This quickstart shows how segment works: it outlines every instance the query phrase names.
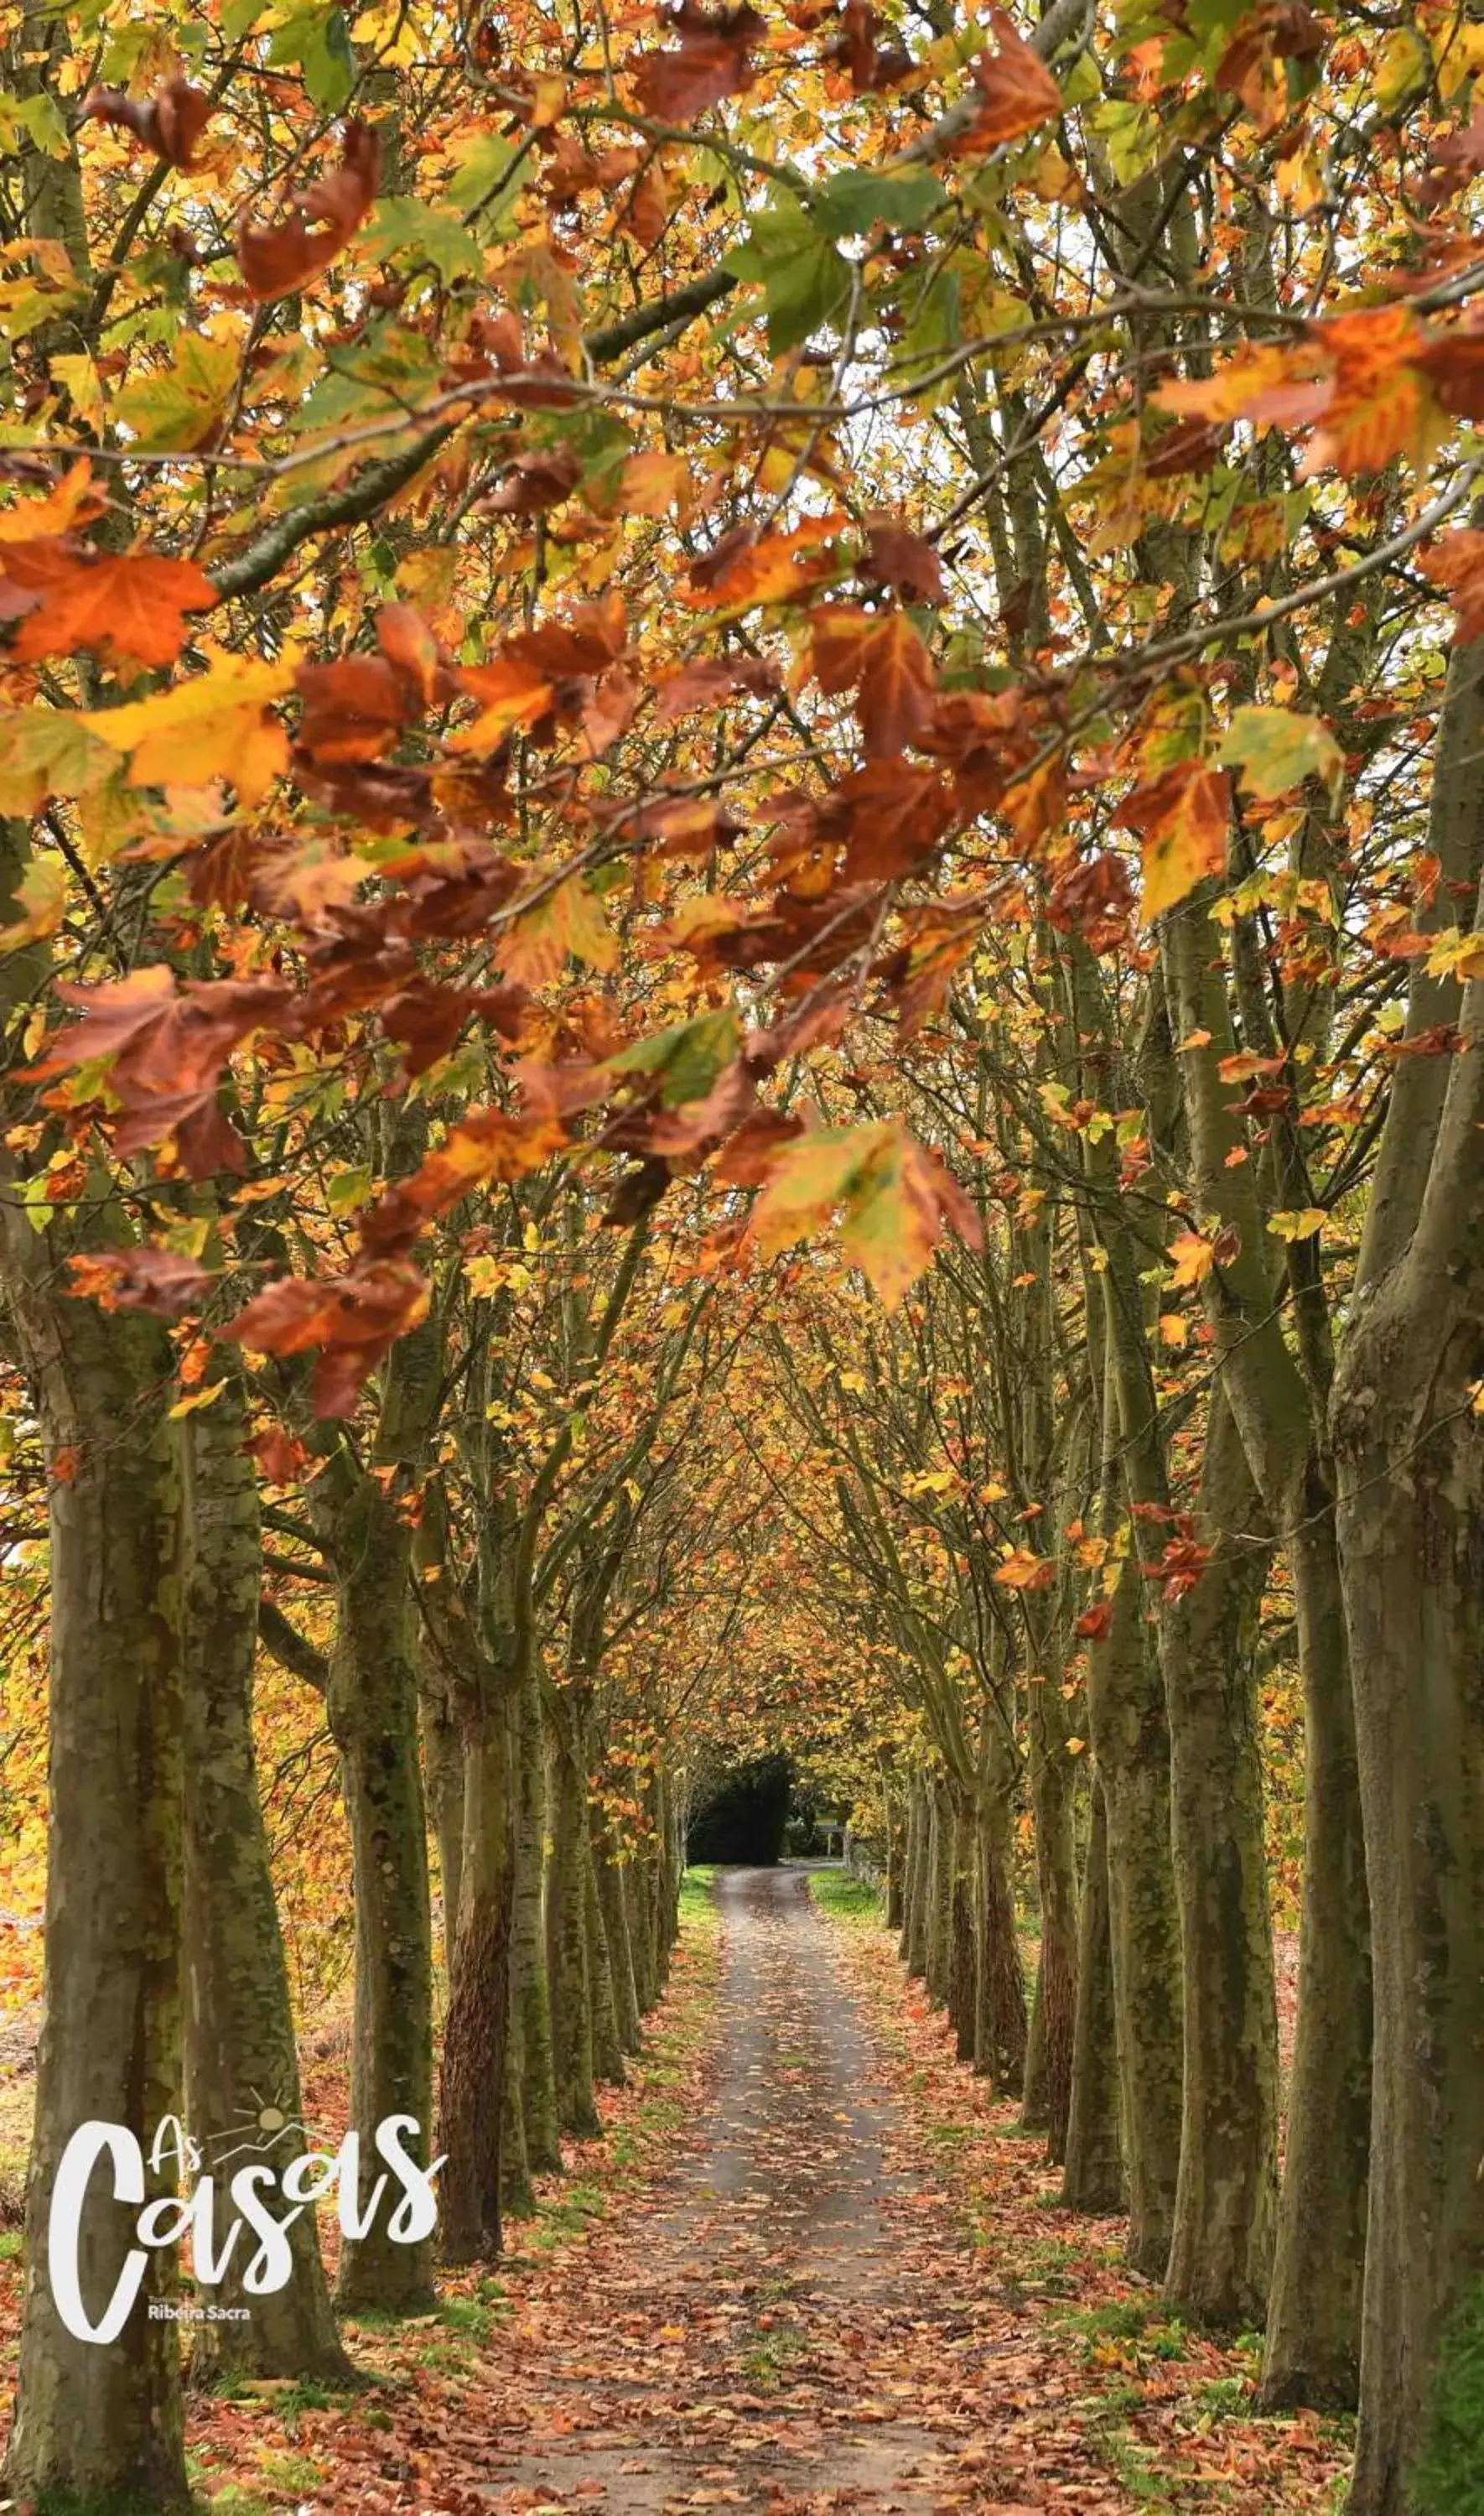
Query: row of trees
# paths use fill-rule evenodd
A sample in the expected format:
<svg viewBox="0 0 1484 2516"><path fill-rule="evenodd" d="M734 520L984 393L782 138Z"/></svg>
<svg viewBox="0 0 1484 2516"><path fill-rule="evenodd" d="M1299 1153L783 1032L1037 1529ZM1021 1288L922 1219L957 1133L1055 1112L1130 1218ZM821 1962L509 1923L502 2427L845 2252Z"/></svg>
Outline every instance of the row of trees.
<svg viewBox="0 0 1484 2516"><path fill-rule="evenodd" d="M48 1978L14 2485L182 2496L175 2340L143 2315L105 2351L62 2330L43 2271L50 2178L80 2119L152 2125L187 2073L201 2124L241 2113L241 2057L291 2096L292 2043L245 1749L256 1637L321 1691L342 1768L356 1879L356 2122L433 2111L426 1794L454 1938L440 2075L445 2245L464 2256L497 2242L501 2190L578 2123L663 1962L683 1743L708 1688L750 1659L763 1703L803 1669L845 1734L911 1763L907 1945L953 2001L962 2040L1045 2116L1077 2196L1107 2198L1119 2115L1136 2255L1192 2313L1268 2322L1268 2400L1360 2401L1355 2516L1410 2512L1458 2417L1484 2250L1480 1723L1480 734L1476 187L1478 30L1449 0L1332 25L1296 0L1045 13L682 7L644 26L576 12L129 10L25 7L7 49L4 894L4 1289L50 1497L53 1672ZM1302 1681L1305 1840L1298 2037L1282 2193L1256 1672L1275 1653ZM1025 2024L1008 1931L1007 1832L1029 1804L1044 1954ZM369 2234L346 2247L345 2297L402 2304L427 2292L428 2256ZM287 2356L338 2351L302 2223ZM830 1222L892 1316L870 1324L831 1258ZM119 2260L99 2219L90 2296Z"/></svg>

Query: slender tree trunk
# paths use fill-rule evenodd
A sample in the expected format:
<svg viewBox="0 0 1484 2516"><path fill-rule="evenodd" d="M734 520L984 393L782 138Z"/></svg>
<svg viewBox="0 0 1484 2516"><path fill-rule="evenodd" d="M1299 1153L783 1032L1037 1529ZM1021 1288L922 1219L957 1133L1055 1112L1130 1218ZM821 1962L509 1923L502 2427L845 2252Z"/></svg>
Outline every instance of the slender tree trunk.
<svg viewBox="0 0 1484 2516"><path fill-rule="evenodd" d="M470 1719L465 1740L465 1818L459 1919L440 2076L439 2146L447 2155L441 2189L441 2243L444 2259L455 2263L491 2258L501 2250L502 2156L508 2108L511 1937L514 1906L515 1842L513 1770L515 1758L514 1704L498 1698Z"/></svg>
<svg viewBox="0 0 1484 2516"><path fill-rule="evenodd" d="M516 1701L516 1860L512 1965L513 1996L517 2023L521 2075L521 2102L529 2165L533 2173L558 2171L561 2165L544 1918L545 1844L548 1809L539 1673L533 1662L522 1674Z"/></svg>
<svg viewBox="0 0 1484 2516"><path fill-rule="evenodd" d="M638 2055L641 2046L641 2019L629 1919L626 1866L616 1857L606 1824L595 1810L594 1817L594 1866L612 1976L616 2020L621 2051Z"/></svg>
<svg viewBox="0 0 1484 2516"><path fill-rule="evenodd" d="M1484 998L1471 985L1425 1192L1410 1246L1365 1293L1337 1378L1333 1418L1339 1485L1338 1522L1355 1702L1374 1934L1376 2046L1374 2138L1353 2516L1420 2516L1467 2507L1478 2486L1484 2332L1484 1429L1475 1395L1484 1371ZM1476 755L1464 791L1479 805Z"/></svg>
<svg viewBox="0 0 1484 2516"><path fill-rule="evenodd" d="M614 1974L598 1885L589 1808L585 1800L584 1916L589 1981L592 1997L593 2053L595 2076L606 2085L624 2086L627 2076L619 2026Z"/></svg>
<svg viewBox="0 0 1484 2516"><path fill-rule="evenodd" d="M1120 2095L1113 1991L1107 1827L1101 1790L1094 1779L1091 1833L1082 1900L1075 2048L1062 2197L1064 2206L1094 2215L1112 2215L1124 2208L1125 2183L1120 2127Z"/></svg>
<svg viewBox="0 0 1484 2516"><path fill-rule="evenodd" d="M575 1686L569 1686L551 1713L551 1849L547 1874L546 1924L556 2094L559 2128L581 2138L595 2138L601 2130L594 2094L593 2006L587 1913L589 1852L587 1720Z"/></svg>
<svg viewBox="0 0 1484 2516"><path fill-rule="evenodd" d="M411 1620L408 1528L378 1479L355 1470L343 1480L333 1514L332 1556L338 1573L338 1618L328 1685L329 1723L340 1751L351 1847L355 1908L354 2016L350 2095L351 2122L359 2137L359 2202L363 2210L383 2169L376 2146L376 2126L392 2116L412 2117L420 2130L407 2144L427 2166L432 2104L432 1932ZM337 2292L342 2307L415 2314L432 2303L432 2240L405 2245L390 2239L391 2202L386 2201L362 2238L345 2240Z"/></svg>
<svg viewBox="0 0 1484 2516"><path fill-rule="evenodd" d="M1321 1491L1289 1546L1305 1686L1305 1843L1298 2017L1285 2162L1261 2399L1267 2410L1299 2404L1345 2411L1357 2402L1371 2133L1373 2003L1370 1913L1362 1835L1353 1698L1336 1529L1328 1491Z"/></svg>
<svg viewBox="0 0 1484 2516"><path fill-rule="evenodd" d="M465 1810L465 1759L458 1722L444 1700L425 1687L420 1694L420 1721L426 1792L438 1857L444 1977L451 1983L459 1912Z"/></svg>
<svg viewBox="0 0 1484 2516"><path fill-rule="evenodd" d="M1023 1973L1016 1931L1010 1856L1010 1809L1007 1794L991 1781L981 1793L977 1821L977 1956L975 2066L1006 2096L1021 2093L1024 2080L1028 2031Z"/></svg>
<svg viewBox="0 0 1484 2516"><path fill-rule="evenodd" d="M927 1786L921 1777L915 1777L910 1790L908 1853L905 1892L906 1899L900 1952L910 1976L921 1979L927 1973L930 1878L931 1815Z"/></svg>
<svg viewBox="0 0 1484 2516"><path fill-rule="evenodd" d="M1232 1534L1260 1527L1260 1509L1229 1408L1217 1390L1213 1399L1202 1491L1213 1557L1191 1591L1163 1610L1161 1641L1170 1722L1175 1887L1180 1918L1184 2014L1182 2137L1167 2295L1195 2321L1249 2327L1264 2318L1271 2268L1277 2199L1277 2057L1276 2005L1263 1835L1261 1775L1254 1713L1253 1650L1268 1549Z"/></svg>
<svg viewBox="0 0 1484 2516"><path fill-rule="evenodd" d="M300 2079L286 1966L258 1787L251 1713L262 1565L256 1468L246 1449L247 1425L240 1385L231 1378L215 1403L186 1423L185 1743L187 1775L185 1848L186 2112L190 2131L218 2187L217 2244L231 2249L212 2302L247 2311L244 2321L207 2323L192 2329L191 2371L199 2378L223 2367L266 2377L316 2377L349 2384L353 2372L336 2331L311 2207L286 2226L294 2269L284 2286L257 2296L242 2282L259 2241L227 2202L232 2175L258 2161L280 2171L311 2145L301 2120Z"/></svg>
<svg viewBox="0 0 1484 2516"><path fill-rule="evenodd" d="M1040 2067L1034 2091L1028 2067L1025 2127L1048 2130L1048 2159L1056 2163L1064 2154L1070 2104L1076 2018L1078 1920L1073 1808L1076 1769L1064 1746L1063 1725L1047 1704L1049 1677L1031 1686L1032 1793L1041 1909L1041 1950L1036 1996Z"/></svg>
<svg viewBox="0 0 1484 2516"><path fill-rule="evenodd" d="M950 1785L952 1816L948 2009L956 2033L958 2059L969 2064L974 2059L977 1998L977 1976L975 1919L977 1853L971 1790L958 1782Z"/></svg>
<svg viewBox="0 0 1484 2516"><path fill-rule="evenodd" d="M1182 2093L1182 2007L1179 1936L1171 1843L1170 1737L1162 1680L1146 1640L1140 1581L1130 1565L1114 1596L1110 1631L1090 1649L1090 1719L1107 1835L1110 1950L1130 2207L1129 2260L1149 2278L1163 2278L1170 2256L1178 2169Z"/></svg>
<svg viewBox="0 0 1484 2516"><path fill-rule="evenodd" d="M14 1252L20 1216L8 1235L8 1292L42 1418L51 1472L52 1653L44 2019L37 2062L35 2127L26 2192L26 2277L16 2412L5 2478L13 2496L112 2511L186 2509L190 2496L185 2469L178 2327L150 2314L175 2291L174 2248L150 2249L139 2293L115 2337L101 2345L68 2330L44 2269L57 2173L69 2139L89 2120L124 2125L146 2163L126 2207L101 2200L97 2177L82 2216L76 2267L83 2312L98 2323L124 2274L139 2206L174 2188L146 2165L157 2123L181 2107L182 1689L179 1464L175 1430L164 1421L172 1373L168 1341L153 1323L62 1299L48 1283L27 1279L31 1251Z"/></svg>
<svg viewBox="0 0 1484 2516"><path fill-rule="evenodd" d="M950 1985L953 1910L953 1810L948 1782L940 1776L931 1785L931 1812L928 1861L926 1979L930 2002L937 2007L946 2006Z"/></svg>

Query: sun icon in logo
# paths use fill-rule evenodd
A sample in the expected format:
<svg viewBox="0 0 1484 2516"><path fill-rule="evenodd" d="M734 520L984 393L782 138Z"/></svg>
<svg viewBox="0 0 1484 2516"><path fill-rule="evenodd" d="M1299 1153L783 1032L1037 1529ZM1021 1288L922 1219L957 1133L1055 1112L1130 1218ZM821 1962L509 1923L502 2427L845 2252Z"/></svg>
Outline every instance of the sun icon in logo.
<svg viewBox="0 0 1484 2516"><path fill-rule="evenodd" d="M311 2138L308 2126L282 2104L264 2097L257 2088L249 2088L252 2106L237 2109L237 2122L212 2140L212 2166L222 2166L242 2156L263 2156L276 2147L284 2138L297 2134L308 2144ZM234 2145L225 2150L219 2144L230 2140Z"/></svg>

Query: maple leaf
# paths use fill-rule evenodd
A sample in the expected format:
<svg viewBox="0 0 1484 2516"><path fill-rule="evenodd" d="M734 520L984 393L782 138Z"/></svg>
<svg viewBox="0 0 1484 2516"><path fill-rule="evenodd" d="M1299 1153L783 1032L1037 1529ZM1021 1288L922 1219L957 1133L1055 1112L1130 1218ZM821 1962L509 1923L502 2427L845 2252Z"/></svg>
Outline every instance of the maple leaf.
<svg viewBox="0 0 1484 2516"><path fill-rule="evenodd" d="M155 1245L91 1252L68 1259L69 1289L75 1296L97 1299L105 1310L136 1309L161 1317L177 1317L195 1306L216 1280L211 1272L183 1254Z"/></svg>
<svg viewBox="0 0 1484 2516"><path fill-rule="evenodd" d="M868 555L860 573L874 583L891 588L906 599L916 599L938 607L945 601L946 593L939 555L932 545L904 525L887 517L869 520L867 529Z"/></svg>
<svg viewBox="0 0 1484 2516"><path fill-rule="evenodd" d="M995 1569L993 1578L997 1585L1023 1591L1039 1591L1051 1586L1055 1576L1054 1559L1037 1557L1033 1551L1023 1546L1017 1546Z"/></svg>
<svg viewBox="0 0 1484 2516"><path fill-rule="evenodd" d="M30 543L58 537L93 521L105 512L107 502L92 487L92 466L85 455L70 465L63 479L38 498L26 499L0 513L0 546L14 542Z"/></svg>
<svg viewBox="0 0 1484 2516"><path fill-rule="evenodd" d="M359 1228L362 1243L371 1257L386 1257L405 1251L428 1222L450 1209L475 1189L494 1181L513 1181L541 1168L569 1142L565 1128L545 1112L527 1117L490 1109L468 1111L411 1177L401 1182L362 1217Z"/></svg>
<svg viewBox="0 0 1484 2516"><path fill-rule="evenodd" d="M160 82L147 100L136 99L117 89L94 87L83 100L81 120L95 119L129 131L168 166L188 170L195 162L195 147L214 110L211 98L178 74Z"/></svg>
<svg viewBox="0 0 1484 2516"><path fill-rule="evenodd" d="M691 566L692 605L740 612L759 605L802 601L832 569L832 563L818 553L817 545L836 539L845 524L845 518L834 514L809 519L792 530L756 537L749 528L741 528Z"/></svg>
<svg viewBox="0 0 1484 2516"><path fill-rule="evenodd" d="M19 660L31 661L83 649L115 652L146 666L163 667L175 661L185 639L186 614L213 608L219 598L210 578L191 562L150 555L70 552L58 542L18 542L0 546L0 566L6 580L31 595L32 603L12 649Z"/></svg>
<svg viewBox="0 0 1484 2516"><path fill-rule="evenodd" d="M766 34L764 21L745 0L740 6L710 13L686 0L671 21L680 40L676 48L641 56L633 63L636 93L642 110L659 120L684 123L729 94L745 92L754 80L749 52Z"/></svg>
<svg viewBox="0 0 1484 2516"><path fill-rule="evenodd" d="M837 605L814 618L810 660L823 689L830 693L853 687L857 692L857 711L866 751L876 759L897 753L926 736L934 719L935 675L927 650L910 617L897 609L877 615Z"/></svg>
<svg viewBox="0 0 1484 2516"><path fill-rule="evenodd" d="M374 130L353 118L345 125L340 166L290 196L285 215L273 226L256 225L245 210L235 231L238 262L251 295L263 303L302 290L335 259L369 214L376 196L380 148Z"/></svg>
<svg viewBox="0 0 1484 2516"><path fill-rule="evenodd" d="M1140 834L1142 862L1141 913L1148 922L1179 902L1201 880L1224 871L1231 815L1231 780L1227 772L1193 759L1175 762L1153 782L1135 789L1120 806L1120 820Z"/></svg>
<svg viewBox="0 0 1484 2516"><path fill-rule="evenodd" d="M327 664L299 666L294 685L304 704L298 737L300 747L319 761L353 762L371 759L390 746L408 722L413 709L405 679L385 656L354 655Z"/></svg>
<svg viewBox="0 0 1484 2516"><path fill-rule="evenodd" d="M229 778L246 804L258 803L288 763L288 743L282 728L267 711L267 702L293 688L296 670L292 663L268 664L249 657L214 656L207 671L144 699L105 709L80 713L78 722L116 751L130 755L130 784L205 785L217 776Z"/></svg>
<svg viewBox="0 0 1484 2516"><path fill-rule="evenodd" d="M314 1279L287 1278L265 1287L220 1334L259 1355L289 1356L320 1350L311 1397L316 1414L331 1419L352 1414L360 1387L395 1342L427 1317L431 1291L425 1277L404 1261L388 1259L335 1276Z"/></svg>
<svg viewBox="0 0 1484 2516"><path fill-rule="evenodd" d="M668 726L695 707L719 703L738 693L764 695L776 691L779 676L775 667L765 659L718 659L693 661L660 684L655 694L653 721L657 727Z"/></svg>
<svg viewBox="0 0 1484 2516"><path fill-rule="evenodd" d="M995 39L994 48L985 47L970 65L970 78L984 100L966 137L958 145L962 151L994 148L1027 134L1060 115L1062 104L1059 88L1040 56L1024 41L1004 8L991 8L987 22Z"/></svg>
<svg viewBox="0 0 1484 2516"><path fill-rule="evenodd" d="M1074 1631L1081 1638L1092 1640L1103 1640L1110 1630L1114 1614L1114 1600L1110 1597L1102 1597L1075 1620Z"/></svg>
<svg viewBox="0 0 1484 2516"><path fill-rule="evenodd" d="M1343 763L1340 747L1324 719L1280 707L1244 707L1236 710L1216 755L1222 763L1240 768L1242 784L1257 798L1266 801L1285 793L1312 775L1323 778L1333 791L1341 776Z"/></svg>
<svg viewBox="0 0 1484 2516"><path fill-rule="evenodd" d="M816 1129L791 1141L771 1156L765 1185L750 1220L749 1237L767 1255L823 1225L843 1206L842 1245L847 1257L862 1270L887 1307L893 1308L928 1264L947 1223L969 1240L978 1237L978 1216L942 1166L893 1120L839 1131Z"/></svg>
<svg viewBox="0 0 1484 2516"><path fill-rule="evenodd" d="M1216 1250L1214 1242L1197 1233L1184 1232L1171 1241L1169 1254L1175 1262L1171 1282L1177 1288L1193 1288L1204 1282L1216 1263Z"/></svg>

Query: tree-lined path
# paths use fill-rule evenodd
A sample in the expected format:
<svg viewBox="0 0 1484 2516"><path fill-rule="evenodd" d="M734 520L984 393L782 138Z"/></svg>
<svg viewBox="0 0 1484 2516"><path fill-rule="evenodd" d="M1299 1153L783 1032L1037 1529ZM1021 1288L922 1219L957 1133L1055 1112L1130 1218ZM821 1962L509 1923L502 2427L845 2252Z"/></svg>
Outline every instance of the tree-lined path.
<svg viewBox="0 0 1484 2516"><path fill-rule="evenodd" d="M527 2407L528 2433L494 2438L495 2507L590 2504L629 2516L664 2516L707 2506L785 2511L1076 2508L1108 2512L1134 2504L1089 2461L1077 2472L1030 2437L1024 2412L1065 2389L1054 2349L1016 2309L993 2298L1000 2271L974 2263L943 2193L905 2161L906 2127L874 2032L841 1968L836 1936L809 1901L802 1867L720 1872L724 1928L720 2052L712 2100L688 2156L646 2213L607 2224L569 2267L582 2298L537 2296L501 2348L502 2367Z"/></svg>

